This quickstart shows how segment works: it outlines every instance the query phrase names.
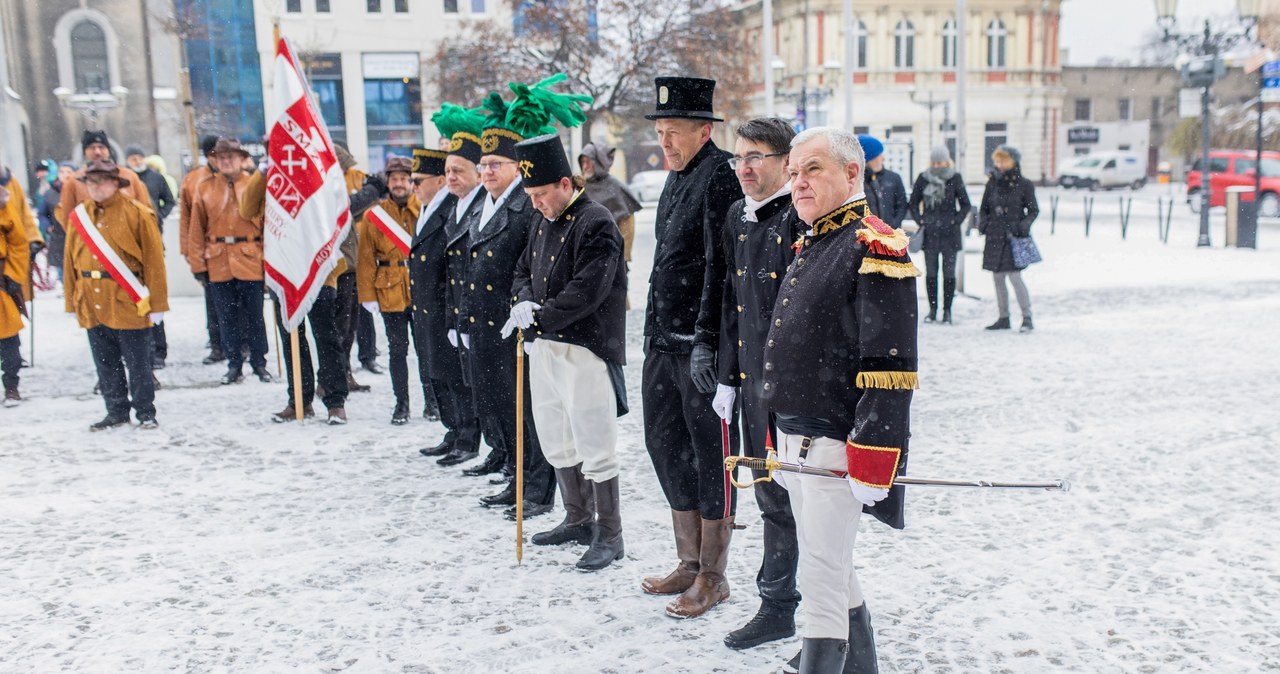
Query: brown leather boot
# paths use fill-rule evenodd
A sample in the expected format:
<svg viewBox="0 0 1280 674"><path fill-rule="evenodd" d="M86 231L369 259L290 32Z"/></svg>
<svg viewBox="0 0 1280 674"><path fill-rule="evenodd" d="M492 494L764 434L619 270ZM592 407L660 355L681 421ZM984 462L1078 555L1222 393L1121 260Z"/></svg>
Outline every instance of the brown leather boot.
<svg viewBox="0 0 1280 674"><path fill-rule="evenodd" d="M271 418L273 422L280 423L284 423L291 422L296 420L296 412L293 404L289 403L279 412L273 414ZM303 414L304 418L314 418L314 410L312 405L308 404L303 406Z"/></svg>
<svg viewBox="0 0 1280 674"><path fill-rule="evenodd" d="M701 520L700 570L691 586L665 608L668 616L684 619L699 617L716 605L729 598L730 590L724 573L727 565L727 556L734 520L733 516L718 520Z"/></svg>
<svg viewBox="0 0 1280 674"><path fill-rule="evenodd" d="M664 577L646 577L641 584L644 593L660 595L680 594L691 586L700 569L699 561L702 536L702 522L699 511L680 511L673 510L672 515L677 554L680 561L676 569Z"/></svg>

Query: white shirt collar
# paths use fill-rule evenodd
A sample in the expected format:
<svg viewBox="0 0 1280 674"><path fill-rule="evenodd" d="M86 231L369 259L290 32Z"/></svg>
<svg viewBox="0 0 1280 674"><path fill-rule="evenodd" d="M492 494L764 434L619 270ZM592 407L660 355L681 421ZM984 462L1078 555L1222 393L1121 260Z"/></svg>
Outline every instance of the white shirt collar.
<svg viewBox="0 0 1280 674"><path fill-rule="evenodd" d="M774 200L791 193L792 186L789 180L777 191L770 196L761 201L757 201L748 195L744 195L744 216L747 222L758 222L756 212L761 208Z"/></svg>
<svg viewBox="0 0 1280 674"><path fill-rule="evenodd" d="M478 230L482 230L494 216L498 210L506 201L515 188L519 187L521 182L518 176L496 200L486 193L486 198L478 226Z"/></svg>
<svg viewBox="0 0 1280 674"><path fill-rule="evenodd" d="M431 201L426 206L421 209L416 229L420 229L423 223L433 215L439 208L444 199L448 194L447 190L442 187L433 197Z"/></svg>
<svg viewBox="0 0 1280 674"><path fill-rule="evenodd" d="M478 184L473 190L463 197L459 199L455 207L455 221L461 222L463 216L475 199L481 190L483 190L483 186Z"/></svg>

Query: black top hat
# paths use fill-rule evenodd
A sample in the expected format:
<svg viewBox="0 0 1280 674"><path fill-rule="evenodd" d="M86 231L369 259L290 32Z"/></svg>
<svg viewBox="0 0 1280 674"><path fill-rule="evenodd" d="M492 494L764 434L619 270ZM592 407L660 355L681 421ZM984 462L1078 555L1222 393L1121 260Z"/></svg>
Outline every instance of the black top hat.
<svg viewBox="0 0 1280 674"><path fill-rule="evenodd" d="M498 127L490 127L483 131L481 146L484 155L495 155L513 160L517 158L515 148L516 144L524 140L523 136L509 129Z"/></svg>
<svg viewBox="0 0 1280 674"><path fill-rule="evenodd" d="M117 179L119 187L126 187L130 186L130 182L120 174L119 169L115 162L109 159L91 161L87 166L82 177L78 178L82 182L88 182L88 177L97 175Z"/></svg>
<svg viewBox="0 0 1280 674"><path fill-rule="evenodd" d="M546 134L520 142L514 146L522 183L526 187L537 187L557 183L563 178L572 177L573 172L559 135L555 134Z"/></svg>
<svg viewBox="0 0 1280 674"><path fill-rule="evenodd" d="M423 147L414 147L413 152L413 159L412 172L414 173L438 176L444 175L444 169L447 152Z"/></svg>
<svg viewBox="0 0 1280 674"><path fill-rule="evenodd" d="M655 79L657 105L655 111L644 118L651 120L670 118L685 118L719 122L724 120L715 116L713 112L713 95L716 82L709 79L686 77L659 77Z"/></svg>

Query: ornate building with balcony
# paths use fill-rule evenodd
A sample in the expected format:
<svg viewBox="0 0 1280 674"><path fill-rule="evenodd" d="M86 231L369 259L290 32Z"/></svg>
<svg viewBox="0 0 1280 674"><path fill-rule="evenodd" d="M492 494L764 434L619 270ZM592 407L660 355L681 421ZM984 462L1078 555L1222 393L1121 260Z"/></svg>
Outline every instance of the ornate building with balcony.
<svg viewBox="0 0 1280 674"><path fill-rule="evenodd" d="M1024 175L1034 180L1052 180L1059 160L1057 142L1063 103L1058 29L1061 0L968 0L961 41L955 0L902 0L892 3L855 2L851 26L843 25L842 0L772 0L772 27L764 27L763 0L753 0L740 6L745 46L750 53L764 53L764 39L772 39L774 57L767 69L775 78L774 114L795 120L798 126L835 125L869 133L885 140L887 161L909 181L927 165L930 145L946 142L955 156L958 139L964 140L965 155L960 170L969 182L979 182L990 167L990 153L1000 143L1010 143L1022 149ZM966 76L964 127L957 125L957 67L962 43ZM753 110L765 114L766 66L762 61L752 90ZM852 87L852 117L845 113L845 92Z"/></svg>

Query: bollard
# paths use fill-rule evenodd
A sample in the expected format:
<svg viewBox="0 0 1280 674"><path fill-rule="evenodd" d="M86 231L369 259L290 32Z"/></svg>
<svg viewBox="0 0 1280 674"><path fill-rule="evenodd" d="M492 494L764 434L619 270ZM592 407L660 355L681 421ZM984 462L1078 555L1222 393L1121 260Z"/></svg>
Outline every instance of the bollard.
<svg viewBox="0 0 1280 674"><path fill-rule="evenodd" d="M1055 194L1050 194L1051 216L1051 228L1050 232L1052 236L1056 230L1056 218L1060 197Z"/></svg>
<svg viewBox="0 0 1280 674"><path fill-rule="evenodd" d="M1094 197L1088 196L1083 197L1084 212L1085 234L1087 238L1090 233L1091 220L1093 209Z"/></svg>
<svg viewBox="0 0 1280 674"><path fill-rule="evenodd" d="M1124 196L1119 197L1120 213L1122 239L1127 239L1127 228L1129 223L1132 204L1132 197L1128 198L1127 202Z"/></svg>

